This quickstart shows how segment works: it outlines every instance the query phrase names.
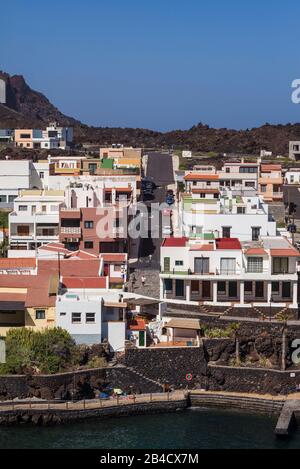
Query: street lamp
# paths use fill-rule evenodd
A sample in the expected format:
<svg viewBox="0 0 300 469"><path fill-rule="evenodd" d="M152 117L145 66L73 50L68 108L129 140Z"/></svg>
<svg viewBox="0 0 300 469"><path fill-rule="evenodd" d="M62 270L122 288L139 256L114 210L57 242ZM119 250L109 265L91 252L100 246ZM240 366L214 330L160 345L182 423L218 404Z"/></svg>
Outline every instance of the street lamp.
<svg viewBox="0 0 300 469"><path fill-rule="evenodd" d="M269 316L270 323L272 320L272 306L273 298L271 294L270 301Z"/></svg>

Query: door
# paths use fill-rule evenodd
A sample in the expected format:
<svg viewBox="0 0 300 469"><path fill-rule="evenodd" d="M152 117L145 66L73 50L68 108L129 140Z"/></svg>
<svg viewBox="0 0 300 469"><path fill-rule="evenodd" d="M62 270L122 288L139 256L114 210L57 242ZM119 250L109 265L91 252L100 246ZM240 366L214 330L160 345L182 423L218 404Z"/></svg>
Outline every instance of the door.
<svg viewBox="0 0 300 469"><path fill-rule="evenodd" d="M289 299L291 298L291 283L289 282L283 282L282 287L282 298Z"/></svg>
<svg viewBox="0 0 300 469"><path fill-rule="evenodd" d="M176 280L176 288L175 286L176 297L179 297L183 298L184 296L184 281L182 280Z"/></svg>
<svg viewBox="0 0 300 469"><path fill-rule="evenodd" d="M255 285L255 297L258 298L263 298L264 296L264 282L256 282Z"/></svg>
<svg viewBox="0 0 300 469"><path fill-rule="evenodd" d="M108 276L109 274L109 264L105 263L107 264L104 264L104 276Z"/></svg>
<svg viewBox="0 0 300 469"><path fill-rule="evenodd" d="M209 272L209 258L204 258L200 257L202 258L195 258L194 263L194 271L195 273L204 274L208 274Z"/></svg>
<svg viewBox="0 0 300 469"><path fill-rule="evenodd" d="M237 282L229 282L229 298L237 298Z"/></svg>
<svg viewBox="0 0 300 469"><path fill-rule="evenodd" d="M203 281L202 284L202 297L205 298L210 298L211 296L211 282L207 281Z"/></svg>
<svg viewBox="0 0 300 469"><path fill-rule="evenodd" d="M26 226L19 225L17 228L17 232L18 236L29 236L29 227L28 225Z"/></svg>
<svg viewBox="0 0 300 469"><path fill-rule="evenodd" d="M145 345L145 331L139 331L139 345L140 347L144 347Z"/></svg>
<svg viewBox="0 0 300 469"><path fill-rule="evenodd" d="M164 272L170 272L170 259L169 257L165 257L164 260Z"/></svg>

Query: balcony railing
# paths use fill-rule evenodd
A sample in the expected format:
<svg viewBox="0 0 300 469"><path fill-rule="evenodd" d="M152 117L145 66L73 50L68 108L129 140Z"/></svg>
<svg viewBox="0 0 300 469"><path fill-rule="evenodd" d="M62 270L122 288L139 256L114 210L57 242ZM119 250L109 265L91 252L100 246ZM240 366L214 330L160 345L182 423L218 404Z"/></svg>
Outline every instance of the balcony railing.
<svg viewBox="0 0 300 469"><path fill-rule="evenodd" d="M61 227L61 234L71 234L80 235L81 233L81 228L79 227Z"/></svg>

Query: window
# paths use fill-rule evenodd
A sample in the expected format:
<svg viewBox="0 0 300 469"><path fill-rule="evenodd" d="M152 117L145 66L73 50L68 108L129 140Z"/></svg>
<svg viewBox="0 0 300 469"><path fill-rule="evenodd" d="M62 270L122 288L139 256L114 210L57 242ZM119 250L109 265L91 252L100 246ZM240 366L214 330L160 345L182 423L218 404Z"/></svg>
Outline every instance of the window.
<svg viewBox="0 0 300 469"><path fill-rule="evenodd" d="M235 274L236 272L236 259L234 258L222 258L221 261L221 273L222 275L226 275Z"/></svg>
<svg viewBox="0 0 300 469"><path fill-rule="evenodd" d="M248 281L249 282L245 282L244 287L245 293L252 293L253 291L253 283Z"/></svg>
<svg viewBox="0 0 300 469"><path fill-rule="evenodd" d="M237 214L245 214L246 212L246 208L244 207L237 207Z"/></svg>
<svg viewBox="0 0 300 469"><path fill-rule="evenodd" d="M194 271L195 273L204 274L208 274L209 272L209 258L205 258L201 257L203 258L195 258L194 261Z"/></svg>
<svg viewBox="0 0 300 469"><path fill-rule="evenodd" d="M94 222L92 221L85 221L84 224L85 229L93 229L94 225Z"/></svg>
<svg viewBox="0 0 300 469"><path fill-rule="evenodd" d="M251 257L249 258L248 259L248 273L262 273L263 271L263 258L261 257Z"/></svg>
<svg viewBox="0 0 300 469"><path fill-rule="evenodd" d="M20 205L18 209L20 211L27 211L27 208L29 208L25 205Z"/></svg>
<svg viewBox="0 0 300 469"><path fill-rule="evenodd" d="M95 313L86 313L86 323L95 323Z"/></svg>
<svg viewBox="0 0 300 469"><path fill-rule="evenodd" d="M227 174L230 173L230 168L226 168L226 172Z"/></svg>
<svg viewBox="0 0 300 469"><path fill-rule="evenodd" d="M177 260L176 262L175 260L175 266L183 266L184 264L184 262L182 261Z"/></svg>
<svg viewBox="0 0 300 469"><path fill-rule="evenodd" d="M207 185L208 187L211 186L211 182L209 181L207 181Z"/></svg>
<svg viewBox="0 0 300 469"><path fill-rule="evenodd" d="M283 258L278 257L273 259L273 274L281 274L288 273L289 271L289 259L286 257L281 257Z"/></svg>
<svg viewBox="0 0 300 469"><path fill-rule="evenodd" d="M257 173L258 170L257 167L240 167L239 173L240 172L242 174L252 174Z"/></svg>
<svg viewBox="0 0 300 469"><path fill-rule="evenodd" d="M93 241L85 241L84 244L84 248L87 249L93 249L94 245Z"/></svg>
<svg viewBox="0 0 300 469"><path fill-rule="evenodd" d="M260 233L261 229L260 227L252 227L252 241L258 241L260 237Z"/></svg>
<svg viewBox="0 0 300 469"><path fill-rule="evenodd" d="M44 172L40 172L39 175L40 179L44 179Z"/></svg>
<svg viewBox="0 0 300 469"><path fill-rule="evenodd" d="M245 187L250 188L255 188L255 182L253 181L249 181L245 183Z"/></svg>
<svg viewBox="0 0 300 469"><path fill-rule="evenodd" d="M282 298L288 299L291 298L291 283L289 282L283 282L282 287Z"/></svg>
<svg viewBox="0 0 300 469"><path fill-rule="evenodd" d="M81 323L81 313L76 312L75 314L73 311L72 316L72 321L73 325L75 323Z"/></svg>
<svg viewBox="0 0 300 469"><path fill-rule="evenodd" d="M47 211L47 206L46 205L42 205L42 207L41 208L43 213L46 213Z"/></svg>
<svg viewBox="0 0 300 469"><path fill-rule="evenodd" d="M267 185L266 184L262 184L261 187L261 191L262 193L266 193L267 191Z"/></svg>
<svg viewBox="0 0 300 469"><path fill-rule="evenodd" d="M191 280L191 292L195 294L197 293L198 294L200 290L200 285L199 281L197 281L193 280L192 282Z"/></svg>
<svg viewBox="0 0 300 469"><path fill-rule="evenodd" d="M218 288L218 293L221 294L226 294L226 282L218 282L217 286Z"/></svg>
<svg viewBox="0 0 300 469"><path fill-rule="evenodd" d="M0 198L0 203L6 203L7 199L6 195L1 195Z"/></svg>
<svg viewBox="0 0 300 469"><path fill-rule="evenodd" d="M35 313L36 320L44 320L46 318L46 314L45 310L39 309L40 310L36 310Z"/></svg>
<svg viewBox="0 0 300 469"><path fill-rule="evenodd" d="M229 238L227 239L231 238L231 227L222 227L222 237L225 238Z"/></svg>
<svg viewBox="0 0 300 469"><path fill-rule="evenodd" d="M8 198L9 203L15 202L13 201L18 197L15 195L9 195Z"/></svg>
<svg viewBox="0 0 300 469"><path fill-rule="evenodd" d="M165 290L168 292L172 292L173 290L173 283L171 279L165 279Z"/></svg>
<svg viewBox="0 0 300 469"><path fill-rule="evenodd" d="M280 288L280 283L278 282L272 282L272 293L275 294L279 294Z"/></svg>
<svg viewBox="0 0 300 469"><path fill-rule="evenodd" d="M66 312L60 312L60 316L66 316Z"/></svg>

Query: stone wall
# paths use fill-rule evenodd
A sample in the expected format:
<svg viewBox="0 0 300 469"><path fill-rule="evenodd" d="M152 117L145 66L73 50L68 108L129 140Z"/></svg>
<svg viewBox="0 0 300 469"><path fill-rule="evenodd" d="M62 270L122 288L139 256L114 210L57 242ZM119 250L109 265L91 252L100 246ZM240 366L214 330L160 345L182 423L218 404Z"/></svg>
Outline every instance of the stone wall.
<svg viewBox="0 0 300 469"><path fill-rule="evenodd" d="M275 370L247 368L225 367L214 365L208 365L208 371L206 379L206 389L213 391L238 392L264 394L279 395L285 395L291 393L295 393L300 382L300 371L292 372L283 372ZM296 375L292 378L292 373Z"/></svg>
<svg viewBox="0 0 300 469"><path fill-rule="evenodd" d="M201 378L206 375L207 367L207 363L203 347L193 348L168 348L146 349L129 349L126 353L124 362L126 366L133 368L145 376L164 384L168 384L172 387L177 389L194 388L201 385ZM193 379L190 383L186 378L188 374L192 375Z"/></svg>

